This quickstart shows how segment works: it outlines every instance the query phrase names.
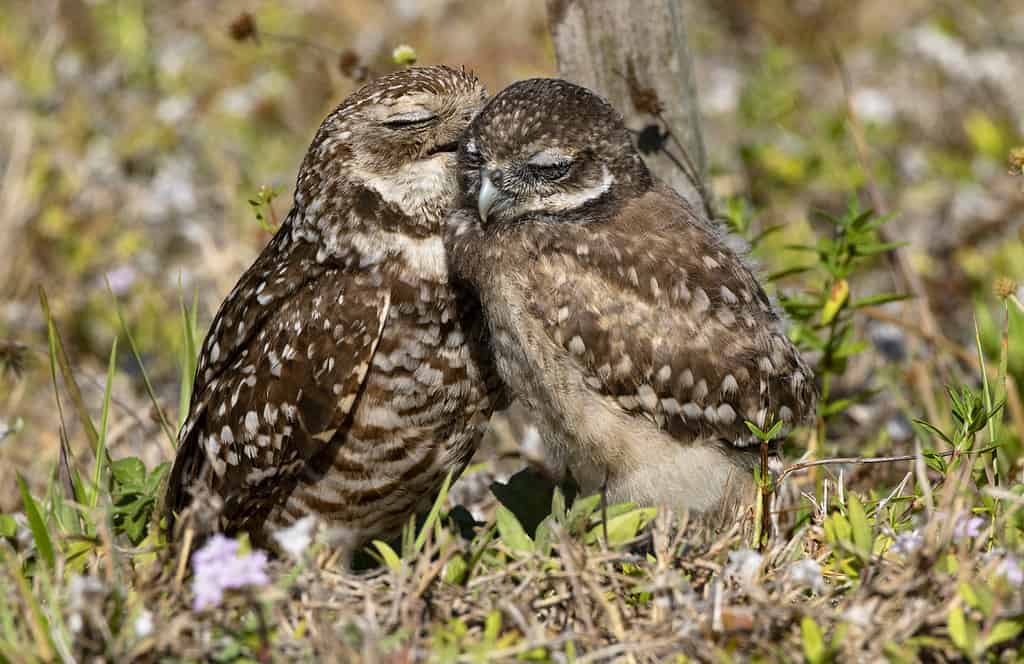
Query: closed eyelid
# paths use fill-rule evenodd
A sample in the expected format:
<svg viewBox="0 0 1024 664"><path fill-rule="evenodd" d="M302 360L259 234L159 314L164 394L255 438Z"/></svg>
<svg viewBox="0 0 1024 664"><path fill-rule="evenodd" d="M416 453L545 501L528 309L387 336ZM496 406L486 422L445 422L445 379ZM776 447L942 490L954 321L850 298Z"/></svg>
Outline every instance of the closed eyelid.
<svg viewBox="0 0 1024 664"><path fill-rule="evenodd" d="M389 115L381 120L382 124L399 126L422 123L438 118L437 113L427 109L415 109Z"/></svg>
<svg viewBox="0 0 1024 664"><path fill-rule="evenodd" d="M572 156L564 153L551 151L542 151L533 155L528 159L527 163L533 166L544 167L564 164L572 161Z"/></svg>

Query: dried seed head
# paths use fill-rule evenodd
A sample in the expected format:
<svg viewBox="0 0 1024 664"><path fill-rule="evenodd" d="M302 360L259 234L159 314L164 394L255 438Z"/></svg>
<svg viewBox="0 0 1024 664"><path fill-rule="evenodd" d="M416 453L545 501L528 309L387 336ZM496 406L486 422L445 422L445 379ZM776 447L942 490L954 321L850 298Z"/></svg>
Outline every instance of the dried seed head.
<svg viewBox="0 0 1024 664"><path fill-rule="evenodd" d="M631 103L638 112L658 116L663 110L663 105L655 88L641 84L634 63L631 58L627 63L626 80Z"/></svg>
<svg viewBox="0 0 1024 664"><path fill-rule="evenodd" d="M346 49L339 55L338 66L342 74L356 82L362 82L367 79L369 71L366 65L363 64L358 54L351 49Z"/></svg>
<svg viewBox="0 0 1024 664"><path fill-rule="evenodd" d="M1012 148L1009 154L1010 175L1024 176L1024 146Z"/></svg>
<svg viewBox="0 0 1024 664"><path fill-rule="evenodd" d="M231 38L237 41L244 41L251 38L255 39L257 32L255 20L251 13L247 12L243 12L236 17L229 25L228 31Z"/></svg>
<svg viewBox="0 0 1024 664"><path fill-rule="evenodd" d="M0 376L5 376L9 373L13 375L16 379L21 379L30 358L30 352L28 347L14 341L0 341Z"/></svg>
<svg viewBox="0 0 1024 664"><path fill-rule="evenodd" d="M1018 285L1009 277L998 277L993 284L993 290L996 296L1001 299L1004 299L1015 293Z"/></svg>

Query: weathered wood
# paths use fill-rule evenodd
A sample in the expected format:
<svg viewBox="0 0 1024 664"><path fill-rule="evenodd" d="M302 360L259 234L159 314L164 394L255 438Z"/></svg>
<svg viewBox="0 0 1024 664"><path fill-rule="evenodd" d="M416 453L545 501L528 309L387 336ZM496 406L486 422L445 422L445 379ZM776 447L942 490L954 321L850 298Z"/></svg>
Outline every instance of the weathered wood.
<svg viewBox="0 0 1024 664"><path fill-rule="evenodd" d="M693 70L685 28L683 0L547 0L549 24L561 77L592 89L608 99L623 115L628 127L638 132L655 124L663 132L667 128L680 145L668 138L663 150L644 156L652 172L682 194L698 209L705 208L701 195L683 169L691 162L701 183L706 183L706 163ZM657 136L648 130L647 138Z"/></svg>

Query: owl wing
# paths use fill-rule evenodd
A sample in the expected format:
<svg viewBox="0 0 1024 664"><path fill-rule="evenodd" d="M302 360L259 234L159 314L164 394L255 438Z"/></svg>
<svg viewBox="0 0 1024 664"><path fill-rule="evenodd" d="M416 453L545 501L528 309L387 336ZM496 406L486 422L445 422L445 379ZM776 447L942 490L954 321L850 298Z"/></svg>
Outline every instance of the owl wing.
<svg viewBox="0 0 1024 664"><path fill-rule="evenodd" d="M744 419L763 425L778 418L790 423L801 421L813 411L815 398L812 373L784 332L783 325L749 268L713 226L700 220L675 192L653 191L628 204L601 226L574 225L569 232L561 228L546 247L537 247L529 288L540 295L532 299L533 314L541 319L550 338L576 360L590 389L615 399L624 410L646 417L683 442L713 436L741 446L754 442Z"/></svg>
<svg viewBox="0 0 1024 664"><path fill-rule="evenodd" d="M373 282L370 272L340 267L321 266L314 260L315 248L302 241L293 248L269 246L240 281L221 308L203 345L189 417L179 434L179 448L169 481L163 509L169 520L188 503L188 489L200 476L226 499L222 521L239 530L260 522L268 510L293 486L304 463L326 447L339 429L343 429L358 397L391 306L389 292Z"/></svg>

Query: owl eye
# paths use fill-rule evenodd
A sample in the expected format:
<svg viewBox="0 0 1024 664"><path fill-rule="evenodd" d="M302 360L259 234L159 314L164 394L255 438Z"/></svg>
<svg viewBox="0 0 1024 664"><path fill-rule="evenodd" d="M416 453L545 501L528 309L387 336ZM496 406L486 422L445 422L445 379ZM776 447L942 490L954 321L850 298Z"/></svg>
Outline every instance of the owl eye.
<svg viewBox="0 0 1024 664"><path fill-rule="evenodd" d="M464 165L468 168L476 168L480 166L482 162L482 158L475 142L473 139L469 139L462 145L462 158Z"/></svg>
<svg viewBox="0 0 1024 664"><path fill-rule="evenodd" d="M382 125L392 129L398 129L425 126L437 119L437 114L432 111L424 109L418 109L412 111L397 113L387 117L380 121Z"/></svg>
<svg viewBox="0 0 1024 664"><path fill-rule="evenodd" d="M550 181L560 180L567 175L572 166L573 162L572 158L566 155L541 152L534 156L527 162L526 166L531 175L538 178Z"/></svg>

